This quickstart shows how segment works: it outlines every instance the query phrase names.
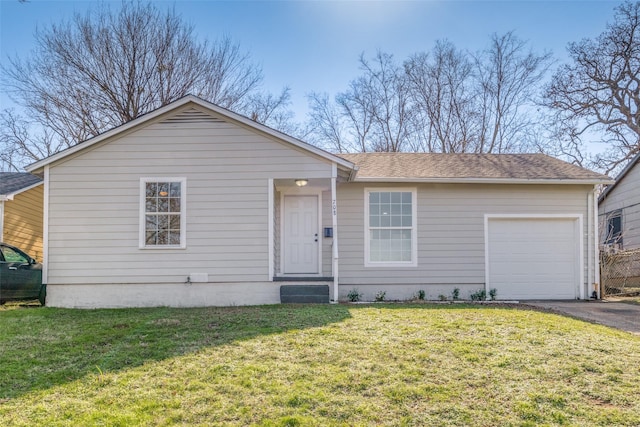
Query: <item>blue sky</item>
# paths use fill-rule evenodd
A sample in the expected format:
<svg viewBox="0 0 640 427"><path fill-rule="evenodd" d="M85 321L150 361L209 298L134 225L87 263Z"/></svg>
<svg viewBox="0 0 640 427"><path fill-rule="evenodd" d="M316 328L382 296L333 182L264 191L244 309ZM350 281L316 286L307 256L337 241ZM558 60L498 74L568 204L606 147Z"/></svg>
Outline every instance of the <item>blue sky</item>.
<svg viewBox="0 0 640 427"><path fill-rule="evenodd" d="M427 1L250 1L179 0L154 2L160 7L174 7L185 20L194 25L197 36L213 40L223 35L228 35L250 53L253 60L262 66L264 74L264 88L277 93L284 86L290 86L296 119L303 122L307 108L306 94L312 91L334 94L347 88L348 82L358 75L358 57L363 52L370 57L379 49L403 60L413 53L430 50L437 39L449 39L460 48L477 51L485 46L491 33L502 33L512 30L521 38L529 41L535 51L551 50L559 61L566 59L566 44L587 37L595 37L604 30L607 22L612 20L617 1ZM0 63L5 64L7 55L25 55L32 49L34 30L71 17L75 11L82 13L98 4L91 0L77 1L33 0L23 4L15 0L0 0ZM2 108L12 105L3 93L0 98ZM106 1L116 7L121 3Z"/></svg>

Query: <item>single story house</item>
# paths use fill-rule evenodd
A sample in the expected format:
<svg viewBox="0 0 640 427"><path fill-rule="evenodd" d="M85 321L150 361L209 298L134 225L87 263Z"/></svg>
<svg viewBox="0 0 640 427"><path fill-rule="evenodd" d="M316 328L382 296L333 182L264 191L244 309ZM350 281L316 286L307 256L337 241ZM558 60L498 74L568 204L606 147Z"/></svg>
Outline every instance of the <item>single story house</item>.
<svg viewBox="0 0 640 427"><path fill-rule="evenodd" d="M498 299L588 299L598 278L596 188L610 178L541 154L485 155L375 153L334 155L193 96L187 96L121 126L29 166L26 170L44 176L45 277L48 288L47 305L68 307L191 306L280 303L282 286L309 284L325 289L331 301L343 300L353 288L369 301L381 290L388 299L409 299L421 291L434 300L458 289L462 299L478 291L496 289Z"/></svg>
<svg viewBox="0 0 640 427"><path fill-rule="evenodd" d="M614 183L605 188L600 195L598 201L598 211L600 227L600 240L603 246L616 249L640 249L640 169L638 165L640 158L639 152L617 176Z"/></svg>
<svg viewBox="0 0 640 427"><path fill-rule="evenodd" d="M43 182L41 178L30 173L16 172L0 172L0 241L18 247L39 261L43 261Z"/></svg>

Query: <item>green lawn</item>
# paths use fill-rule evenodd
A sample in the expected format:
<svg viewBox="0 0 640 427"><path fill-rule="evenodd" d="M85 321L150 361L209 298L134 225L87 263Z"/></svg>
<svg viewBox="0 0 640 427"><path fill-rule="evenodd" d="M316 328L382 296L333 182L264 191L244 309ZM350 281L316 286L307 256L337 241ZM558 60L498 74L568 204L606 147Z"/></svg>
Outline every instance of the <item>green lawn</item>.
<svg viewBox="0 0 640 427"><path fill-rule="evenodd" d="M47 308L0 308L0 425L85 425L255 425L262 426L329 425L466 425L483 426L514 425L640 425L640 336L543 312L498 306L462 305L377 305L276 306L186 309L71 310Z"/></svg>

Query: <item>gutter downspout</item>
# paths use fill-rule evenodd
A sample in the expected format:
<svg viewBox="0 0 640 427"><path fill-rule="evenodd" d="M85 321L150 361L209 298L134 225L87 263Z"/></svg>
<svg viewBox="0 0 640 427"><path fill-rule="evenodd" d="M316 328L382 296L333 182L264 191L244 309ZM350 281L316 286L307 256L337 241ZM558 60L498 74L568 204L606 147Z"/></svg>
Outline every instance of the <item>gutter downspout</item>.
<svg viewBox="0 0 640 427"><path fill-rule="evenodd" d="M585 296L585 284L583 284L580 293L580 299L589 299L589 288L593 281L594 267L593 263L594 259L593 254L593 229L594 217L593 219L594 192L590 191L587 195L587 245L587 266L588 264L586 294Z"/></svg>
<svg viewBox="0 0 640 427"><path fill-rule="evenodd" d="M50 181L50 165L44 165L44 183L43 196L44 200L43 211L43 244L42 277L42 283L46 285L48 282L49 256L49 203Z"/></svg>
<svg viewBox="0 0 640 427"><path fill-rule="evenodd" d="M338 245L337 214L337 195L336 191L337 169L337 164L332 162L331 192L331 203L332 225L333 234L332 249L332 262L333 284L333 296L332 303L338 303L339 285L339 261Z"/></svg>
<svg viewBox="0 0 640 427"><path fill-rule="evenodd" d="M598 299L602 298L602 290L600 287L600 267L599 244L600 234L599 236L598 209L598 204L596 194L598 191L598 186L594 184L593 196L594 204L593 208L594 222L593 230L594 234L594 279L593 286L596 293Z"/></svg>

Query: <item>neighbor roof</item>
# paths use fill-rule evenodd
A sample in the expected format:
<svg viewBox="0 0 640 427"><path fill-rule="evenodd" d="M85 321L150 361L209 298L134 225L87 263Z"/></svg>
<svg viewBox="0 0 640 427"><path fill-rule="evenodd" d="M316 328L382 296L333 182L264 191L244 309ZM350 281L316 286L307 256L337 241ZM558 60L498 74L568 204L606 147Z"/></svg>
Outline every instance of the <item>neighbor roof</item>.
<svg viewBox="0 0 640 427"><path fill-rule="evenodd" d="M0 172L0 195L5 196L17 193L42 182L42 179L29 173L15 172Z"/></svg>
<svg viewBox="0 0 640 427"><path fill-rule="evenodd" d="M537 183L554 182L596 184L613 182L609 177L568 163L543 154L469 154L411 153L359 153L355 154L339 154L339 156L356 164L359 169L355 181L440 182L500 182Z"/></svg>

